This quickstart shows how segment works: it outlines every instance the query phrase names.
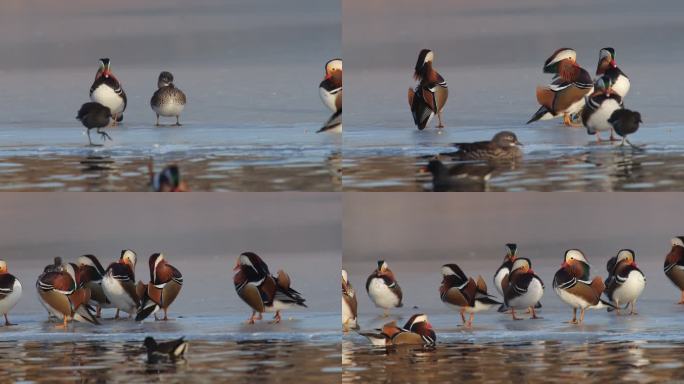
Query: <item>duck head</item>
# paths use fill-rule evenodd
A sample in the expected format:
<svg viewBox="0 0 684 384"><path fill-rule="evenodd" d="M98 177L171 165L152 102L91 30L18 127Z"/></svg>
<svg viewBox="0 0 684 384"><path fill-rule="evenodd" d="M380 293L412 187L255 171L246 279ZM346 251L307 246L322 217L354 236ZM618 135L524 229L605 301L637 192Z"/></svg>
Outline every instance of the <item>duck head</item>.
<svg viewBox="0 0 684 384"><path fill-rule="evenodd" d="M111 63L109 58L101 58L99 61L99 66L98 70L96 74L96 79L102 76L106 78L113 76L113 75L110 68Z"/></svg>
<svg viewBox="0 0 684 384"><path fill-rule="evenodd" d="M155 253L150 256L149 260L150 276L151 281L156 281L156 276L158 266L162 266L167 263L166 262L163 254L161 253Z"/></svg>
<svg viewBox="0 0 684 384"><path fill-rule="evenodd" d="M427 315L423 314L414 314L407 322L404 328L410 331L418 334L422 336L425 341L434 344L436 340L436 335L431 324L429 323Z"/></svg>
<svg viewBox="0 0 684 384"><path fill-rule="evenodd" d="M346 270L342 269L341 273L342 277L341 275L342 292L347 293L350 291L350 285L348 279L348 275Z"/></svg>
<svg viewBox="0 0 684 384"><path fill-rule="evenodd" d="M102 266L99 261L94 255L89 254L81 256L77 259L77 265L80 267L92 268L98 275L103 276L105 272L104 268Z"/></svg>
<svg viewBox="0 0 684 384"><path fill-rule="evenodd" d="M634 251L630 249L623 249L619 251L618 252L616 258L616 264L623 262L627 263L628 265L637 266L635 260L636 256Z"/></svg>
<svg viewBox="0 0 684 384"><path fill-rule="evenodd" d="M491 140L499 147L504 148L514 147L524 145L518 141L517 136L513 132L507 131L503 131L496 134Z"/></svg>
<svg viewBox="0 0 684 384"><path fill-rule="evenodd" d="M419 80L423 78L428 71L432 69L432 65L434 58L434 54L432 50L428 49L422 49L419 54L416 64L414 68L414 79Z"/></svg>
<svg viewBox="0 0 684 384"><path fill-rule="evenodd" d="M173 164L166 167L156 175L156 176L153 180L153 188L159 192L182 192L187 190L187 186L184 181L181 180L180 171L178 165Z"/></svg>
<svg viewBox="0 0 684 384"><path fill-rule="evenodd" d="M328 61L325 65L325 79L329 79L335 77L341 77L343 68L342 65L342 59L336 58Z"/></svg>
<svg viewBox="0 0 684 384"><path fill-rule="evenodd" d="M233 270L236 271L242 271L247 274L251 276L259 276L263 274L270 275L270 273L267 266L263 260L259 256L253 252L244 252L239 256L238 256L236 264Z"/></svg>
<svg viewBox="0 0 684 384"><path fill-rule="evenodd" d="M8 273L8 269L7 264L4 260L0 260L0 275L3 275Z"/></svg>
<svg viewBox="0 0 684 384"><path fill-rule="evenodd" d="M613 68L617 67L615 60L615 53L614 49L610 47L606 47L601 49L599 53L599 59L596 72L596 75L601 75L607 70L612 67Z"/></svg>
<svg viewBox="0 0 684 384"><path fill-rule="evenodd" d="M576 50L569 48L562 48L557 50L545 61L543 71L545 73L558 73L562 63L568 63L576 66Z"/></svg>
<svg viewBox="0 0 684 384"><path fill-rule="evenodd" d="M135 268L137 261L137 256L135 252L131 250L127 249L125 249L121 251L121 255L119 261L121 263L126 264L131 267L132 270L135 270Z"/></svg>
<svg viewBox="0 0 684 384"><path fill-rule="evenodd" d="M168 71L164 71L159 74L158 81L158 88L169 86L173 84L174 79L173 75L169 72Z"/></svg>
<svg viewBox="0 0 684 384"><path fill-rule="evenodd" d="M589 280L589 275L590 267L587 260L581 250L575 249L566 250L563 263L561 264L561 268L563 268L572 276L585 280Z"/></svg>
<svg viewBox="0 0 684 384"><path fill-rule="evenodd" d="M516 260L517 256L517 244L513 243L507 243L506 246L507 252L504 258L504 261L509 261L513 262Z"/></svg>
<svg viewBox="0 0 684 384"><path fill-rule="evenodd" d="M515 273L518 274L520 273L525 274L534 274L534 272L531 266L531 261L527 258L516 258L511 268L511 274Z"/></svg>

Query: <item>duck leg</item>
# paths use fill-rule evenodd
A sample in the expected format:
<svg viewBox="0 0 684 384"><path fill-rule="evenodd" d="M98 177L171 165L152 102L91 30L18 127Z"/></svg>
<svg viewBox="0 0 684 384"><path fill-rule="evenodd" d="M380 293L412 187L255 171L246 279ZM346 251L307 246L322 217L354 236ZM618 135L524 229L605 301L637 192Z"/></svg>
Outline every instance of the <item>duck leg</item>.
<svg viewBox="0 0 684 384"><path fill-rule="evenodd" d="M114 320L118 320L120 317L120 310L118 309L117 308L116 313L114 319Z"/></svg>
<svg viewBox="0 0 684 384"><path fill-rule="evenodd" d="M182 126L182 125L179 121L179 115L176 116L177 121L176 122L176 126Z"/></svg>
<svg viewBox="0 0 684 384"><path fill-rule="evenodd" d="M681 294L681 298L679 302L677 303L680 304L684 304L684 291L682 291Z"/></svg>
<svg viewBox="0 0 684 384"><path fill-rule="evenodd" d="M472 324L474 317L474 313L471 312L469 318L469 319L466 325L467 328L472 328Z"/></svg>
<svg viewBox="0 0 684 384"><path fill-rule="evenodd" d="M462 319L462 323L464 324L466 323L466 319L464 313L465 313L465 309L463 307L460 311L460 314Z"/></svg>
<svg viewBox="0 0 684 384"><path fill-rule="evenodd" d="M251 316L248 320L248 324L254 324L255 322L255 317L256 311L253 311Z"/></svg>
<svg viewBox="0 0 684 384"><path fill-rule="evenodd" d="M96 310L96 318L101 318L101 305L98 304Z"/></svg>
<svg viewBox="0 0 684 384"><path fill-rule="evenodd" d="M569 114L565 113L564 112L563 119L563 124L567 126L570 126L571 124L571 122Z"/></svg>
<svg viewBox="0 0 684 384"><path fill-rule="evenodd" d="M437 128L444 128L444 126L442 122L441 116L441 112L437 112L438 122Z"/></svg>
<svg viewBox="0 0 684 384"><path fill-rule="evenodd" d="M8 315L6 314L4 315L5 319L5 326L8 326L17 325L12 323L8 320Z"/></svg>
<svg viewBox="0 0 684 384"><path fill-rule="evenodd" d="M635 306L636 300L635 300L631 302L631 310L629 314L632 315L638 315L638 313L635 309Z"/></svg>
<svg viewBox="0 0 684 384"><path fill-rule="evenodd" d="M511 309L512 319L515 320L523 320L520 318L516 317L515 312L515 311L512 307Z"/></svg>
<svg viewBox="0 0 684 384"><path fill-rule="evenodd" d="M159 114L156 114L156 124L155 124L157 127L160 126L159 119L160 118Z"/></svg>
<svg viewBox="0 0 684 384"><path fill-rule="evenodd" d="M56 325L56 328L60 328L67 329L68 321L68 319L66 315L64 315L63 318L63 323L61 324Z"/></svg>
<svg viewBox="0 0 684 384"><path fill-rule="evenodd" d="M529 307L529 311L530 311L532 315L531 318L534 319L542 319L541 317L537 316L534 306L530 306L532 307Z"/></svg>
<svg viewBox="0 0 684 384"><path fill-rule="evenodd" d="M111 141L113 141L111 137L106 132L99 130L102 128L97 128L97 133L100 134L101 137L103 141L106 141L108 139Z"/></svg>
<svg viewBox="0 0 684 384"><path fill-rule="evenodd" d="M609 140L612 142L617 141L617 140L614 135L614 131L611 127L610 136Z"/></svg>
<svg viewBox="0 0 684 384"><path fill-rule="evenodd" d="M584 317L585 313L585 309L583 308L581 308L580 311L580 317L579 324L582 324L583 322Z"/></svg>
<svg viewBox="0 0 684 384"><path fill-rule="evenodd" d="M573 324L578 324L577 317L576 319L577 312L577 308L573 308L573 316L572 320L568 321L568 323Z"/></svg>
<svg viewBox="0 0 684 384"><path fill-rule="evenodd" d="M275 315L274 318L273 323L276 324L280 323L281 319L280 311L278 310Z"/></svg>
<svg viewBox="0 0 684 384"><path fill-rule="evenodd" d="M87 129L87 134L89 142L90 147L91 146L95 146L94 145L91 140L90 131L90 129Z"/></svg>

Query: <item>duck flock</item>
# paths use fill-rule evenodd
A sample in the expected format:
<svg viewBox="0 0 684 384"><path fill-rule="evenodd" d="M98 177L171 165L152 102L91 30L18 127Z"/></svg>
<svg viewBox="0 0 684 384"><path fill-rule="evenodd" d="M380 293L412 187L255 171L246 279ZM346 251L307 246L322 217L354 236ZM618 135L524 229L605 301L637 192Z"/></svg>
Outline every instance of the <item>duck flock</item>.
<svg viewBox="0 0 684 384"><path fill-rule="evenodd" d="M123 249L119 258L105 269L96 256L89 254L78 257L76 262L68 263L57 256L52 264L47 265L35 283L40 302L47 311L50 320L56 317L60 322L57 327L66 329L72 321L101 325L102 309L116 309L114 319L120 319L122 312L126 313L128 318L140 322L153 315L154 320L168 321L168 309L179 295L183 286L183 276L177 268L168 263L163 253L154 253L149 258L150 282L136 281L135 269L138 255L130 249ZM248 322L252 324L262 319L262 313L275 313L274 324L281 321L281 311L295 306L306 307L305 300L300 293L292 288L289 275L280 269L274 277L269 271L267 264L254 252L244 252L238 257L234 270L234 284L237 295L254 311ZM9 321L8 315L22 296L22 286L18 279L8 272L7 262L0 260L0 312L5 318L5 326L15 325ZM163 317L157 318L158 311L163 312Z"/></svg>
<svg viewBox="0 0 684 384"><path fill-rule="evenodd" d="M86 128L90 146L100 146L93 143L90 136L91 129L95 129L103 141L112 140L109 134L101 129L118 125L123 119L123 114L127 106L127 96L120 81L111 69L111 62L109 58L100 58L99 66L89 92L91 101L83 104L80 108L76 117ZM325 76L319 85L319 94L324 105L330 109L333 113L318 132L341 132L342 126L341 116L342 110L342 59L336 58L325 63ZM157 88L150 100L150 106L156 115L156 126L160 126L160 116L176 118L175 126L181 126L180 115L184 109L187 101L185 93L174 85L174 77L172 73L167 71L163 71L158 75Z"/></svg>
<svg viewBox="0 0 684 384"><path fill-rule="evenodd" d="M489 293L484 279L480 275L476 279L467 276L455 262L441 266L442 281L439 290L441 302L459 312L464 327L472 327L474 314L497 307L499 312L507 313L515 320L522 320L516 315L525 310L531 319L538 319L537 310L542 306L541 302L545 289L545 284L532 268L531 259L518 256L517 244L507 244L504 260L493 276L492 281L502 300ZM646 278L637 265L635 251L621 248L614 257L609 259L606 266L608 277L592 276L587 258L582 251L575 249L565 250L563 262L553 278L552 286L554 291L563 302L571 307L573 312L570 324L583 324L586 310L603 308L618 315L637 315L636 302L646 287ZM436 335L425 313L413 314L402 328L393 321L376 330L358 332L370 340L373 345L384 346L407 344L435 345ZM402 307L402 291L395 275L390 269L386 261L381 260L366 281L366 290L372 302L387 315L392 308ZM664 272L667 277L681 292L680 304L684 304L684 235L671 239L671 250L665 257ZM342 269L342 331L359 330L356 293L349 281L347 272Z"/></svg>
<svg viewBox="0 0 684 384"><path fill-rule="evenodd" d="M624 108L624 100L630 89L630 80L617 64L613 47L600 48L595 79L576 62L576 50L569 48L559 48L544 63L542 71L553 75L550 84L536 87L536 96L539 108L526 123L562 117L566 126L585 127L588 134L595 135L598 142L607 141L601 138L601 132L610 132L609 141L617 141L616 134L622 138L621 146L627 144L636 149L641 149L628 141L628 135L637 131L642 120L640 112ZM513 131L498 132L491 140L468 143L453 143L458 151L429 156L432 160L426 169L431 173L436 186L449 183L449 178L468 177L468 171L458 166L449 169L440 162L442 158L457 161L483 161L489 164L511 163L522 158L521 144ZM448 96L447 82L433 67L434 53L428 49L423 49L419 54L414 73L417 85L409 90L408 100L414 123L419 130L425 129L436 114L438 120L437 128L443 128L442 115Z"/></svg>

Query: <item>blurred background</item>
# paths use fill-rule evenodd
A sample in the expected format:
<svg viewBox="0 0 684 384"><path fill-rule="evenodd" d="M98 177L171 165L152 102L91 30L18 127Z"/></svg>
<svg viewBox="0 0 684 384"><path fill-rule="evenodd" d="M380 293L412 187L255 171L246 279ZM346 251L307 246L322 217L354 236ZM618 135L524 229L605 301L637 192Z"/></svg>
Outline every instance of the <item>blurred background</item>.
<svg viewBox="0 0 684 384"><path fill-rule="evenodd" d="M506 252L505 243L518 243L520 256L543 260L555 266L562 262L564 249L577 248L583 249L599 274L605 272L605 261L623 247L635 250L640 261L655 259L661 264L670 248L669 241L671 237L682 235L681 218L681 199L678 193L529 193L456 193L436 194L426 198L417 193L354 193L344 195L344 263L363 261L368 264L369 274L376 259L423 261L431 263L471 260L490 266L492 275L501 263Z"/></svg>
<svg viewBox="0 0 684 384"><path fill-rule="evenodd" d="M130 123L155 122L148 100L156 89L157 76L163 69L173 72L177 86L186 92L189 102L185 114L185 122L223 123L286 124L314 121L318 123L327 117L327 111L320 103L317 87L324 75L324 65L330 58L340 56L341 15L339 2L308 0L281 1L213 0L184 1L136 0L104 1L77 0L59 3L47 0L7 0L0 3L0 51L4 53L0 65L0 85L3 90L0 100L4 110L0 123L27 122L72 123L79 105L88 100L88 93L101 57L111 57L113 72L121 81L129 99L126 121Z"/></svg>

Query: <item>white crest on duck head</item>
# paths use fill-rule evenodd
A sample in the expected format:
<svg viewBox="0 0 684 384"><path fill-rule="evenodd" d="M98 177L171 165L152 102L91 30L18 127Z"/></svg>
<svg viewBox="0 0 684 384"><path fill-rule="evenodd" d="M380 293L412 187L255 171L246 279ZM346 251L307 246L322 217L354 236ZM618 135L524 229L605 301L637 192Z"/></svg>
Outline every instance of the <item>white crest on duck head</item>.
<svg viewBox="0 0 684 384"><path fill-rule="evenodd" d="M135 268L137 261L137 256L135 252L129 249L125 249L121 251L121 253L120 260L128 263L134 268Z"/></svg>
<svg viewBox="0 0 684 384"><path fill-rule="evenodd" d="M634 251L630 249L623 249L617 252L616 261L618 263L624 260L634 262L636 257Z"/></svg>
<svg viewBox="0 0 684 384"><path fill-rule="evenodd" d="M576 55L577 55L575 50L570 48L561 48L552 54L545 62L544 67L548 67L561 61L568 59L574 62L576 61Z"/></svg>
<svg viewBox="0 0 684 384"><path fill-rule="evenodd" d="M567 262L571 260L578 260L584 262L588 264L588 262L584 254L578 249L570 249L565 251L564 261Z"/></svg>
<svg viewBox="0 0 684 384"><path fill-rule="evenodd" d="M680 237L675 237L671 239L671 245L674 246L684 247L684 236L678 236Z"/></svg>

